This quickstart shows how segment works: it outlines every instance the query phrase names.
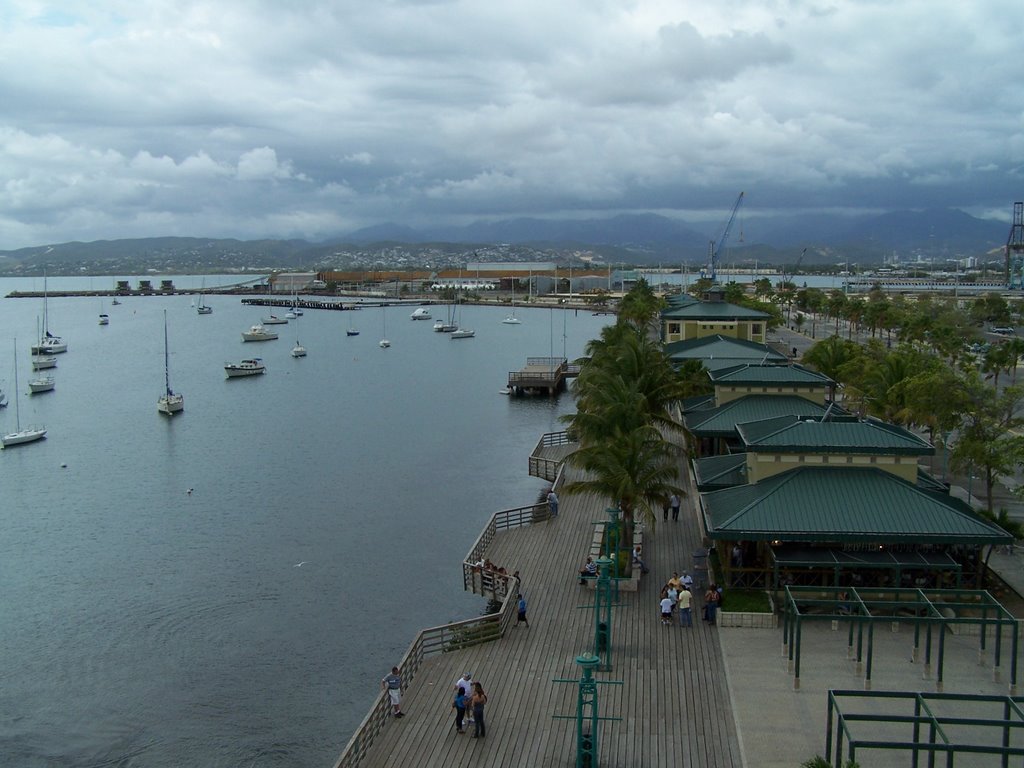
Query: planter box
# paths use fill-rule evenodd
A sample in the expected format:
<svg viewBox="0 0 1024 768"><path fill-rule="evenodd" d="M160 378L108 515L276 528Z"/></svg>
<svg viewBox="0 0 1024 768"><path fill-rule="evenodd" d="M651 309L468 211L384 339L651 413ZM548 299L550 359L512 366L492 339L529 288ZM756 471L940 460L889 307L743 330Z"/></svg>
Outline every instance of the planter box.
<svg viewBox="0 0 1024 768"><path fill-rule="evenodd" d="M735 627L748 628L771 629L778 628L778 617L773 613L731 612L722 610L717 613L716 620L720 627Z"/></svg>
<svg viewBox="0 0 1024 768"><path fill-rule="evenodd" d="M775 604L770 592L768 596L770 612L739 612L723 610L718 611L716 620L719 626L724 627L757 628L762 629L775 629L778 625L778 617L775 611Z"/></svg>
<svg viewBox="0 0 1024 768"><path fill-rule="evenodd" d="M639 568L634 568L630 577L618 579L618 590L628 592L635 592L639 591L639 585L642 572ZM596 560L600 555L600 550L605 528L605 523L598 523L595 528L590 551L590 556ZM638 524L634 529L633 543L634 547L643 544L643 534ZM586 588L592 590L596 590L597 579L587 579Z"/></svg>

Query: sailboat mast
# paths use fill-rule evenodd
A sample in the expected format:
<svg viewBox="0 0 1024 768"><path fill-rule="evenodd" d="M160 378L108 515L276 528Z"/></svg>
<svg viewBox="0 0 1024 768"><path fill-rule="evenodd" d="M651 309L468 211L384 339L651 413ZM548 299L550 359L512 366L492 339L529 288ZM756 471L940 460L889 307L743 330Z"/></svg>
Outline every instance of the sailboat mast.
<svg viewBox="0 0 1024 768"><path fill-rule="evenodd" d="M166 394L170 396L171 392L169 384L169 367L168 344L167 317L167 312L165 308L164 313L164 324L165 346L165 384Z"/></svg>
<svg viewBox="0 0 1024 768"><path fill-rule="evenodd" d="M15 393L16 417L16 431L21 432L20 421L20 397L18 389L18 377L17 354L17 342L15 337L14 344L14 371Z"/></svg>

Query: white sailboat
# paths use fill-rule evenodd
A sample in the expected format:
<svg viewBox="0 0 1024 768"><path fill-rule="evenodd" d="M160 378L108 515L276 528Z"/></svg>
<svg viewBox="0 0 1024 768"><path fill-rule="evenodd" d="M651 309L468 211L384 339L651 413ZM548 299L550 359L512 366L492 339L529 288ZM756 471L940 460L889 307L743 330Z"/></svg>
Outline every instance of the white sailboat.
<svg viewBox="0 0 1024 768"><path fill-rule="evenodd" d="M5 448L11 446L35 441L45 437L47 431L45 428L29 427L22 429L20 422L20 395L18 391L17 364L17 344L15 339L14 360L15 374L14 372L15 388L16 431L0 436L0 441Z"/></svg>
<svg viewBox="0 0 1024 768"><path fill-rule="evenodd" d="M109 315L105 313L104 308L103 301L101 297L101 311L98 317L98 325L109 325Z"/></svg>
<svg viewBox="0 0 1024 768"><path fill-rule="evenodd" d="M37 345L33 346L31 350L33 354L53 354L62 353L67 351L68 346L61 338L50 333L48 326L47 278L44 271L43 314L43 334Z"/></svg>
<svg viewBox="0 0 1024 768"><path fill-rule="evenodd" d="M305 347L297 340L295 347L291 351L291 355L294 357L304 357L307 355L307 351Z"/></svg>
<svg viewBox="0 0 1024 768"><path fill-rule="evenodd" d="M174 414L182 411L184 407L184 403L183 394L173 392L169 383L169 353L168 346L167 313L164 309L165 373L165 392L158 399L157 408L158 412L173 416Z"/></svg>
<svg viewBox="0 0 1024 768"><path fill-rule="evenodd" d="M502 322L505 324L521 324L521 321L516 317L515 310L515 278L512 278L512 297L511 301L512 305L511 312Z"/></svg>
<svg viewBox="0 0 1024 768"><path fill-rule="evenodd" d="M382 348L386 348L390 347L390 342L387 338L386 327L386 308L383 304L381 307L382 314L383 334L383 338L380 340L379 345Z"/></svg>
<svg viewBox="0 0 1024 768"><path fill-rule="evenodd" d="M29 380L29 384L30 394L39 394L55 390L55 378L50 375L46 375Z"/></svg>
<svg viewBox="0 0 1024 768"><path fill-rule="evenodd" d="M457 326L455 330L451 331L450 336L451 339L458 339L471 338L475 336L475 331L468 329L462 327L461 320L461 295L459 298L457 312L458 316L457 321Z"/></svg>

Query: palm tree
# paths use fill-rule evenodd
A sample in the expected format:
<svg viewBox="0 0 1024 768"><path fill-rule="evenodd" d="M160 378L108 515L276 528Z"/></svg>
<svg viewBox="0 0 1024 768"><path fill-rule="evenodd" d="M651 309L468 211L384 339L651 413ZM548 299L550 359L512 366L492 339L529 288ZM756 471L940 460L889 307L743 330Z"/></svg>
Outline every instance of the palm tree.
<svg viewBox="0 0 1024 768"><path fill-rule="evenodd" d="M584 478L564 484L563 492L570 495L589 493L608 498L619 504L623 529L622 541L632 542L634 523L638 516L652 528L655 520L654 509L660 509L662 500L672 494L686 495L676 482L679 475L677 447L665 439L659 430L652 425L642 425L627 431L614 431L608 439L583 444L565 459L569 464L584 471Z"/></svg>

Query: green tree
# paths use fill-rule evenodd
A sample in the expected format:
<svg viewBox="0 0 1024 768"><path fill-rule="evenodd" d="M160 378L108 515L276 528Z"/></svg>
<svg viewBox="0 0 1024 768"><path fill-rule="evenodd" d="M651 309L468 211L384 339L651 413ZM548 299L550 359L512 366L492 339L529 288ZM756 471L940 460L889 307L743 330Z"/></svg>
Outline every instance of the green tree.
<svg viewBox="0 0 1024 768"><path fill-rule="evenodd" d="M664 300L656 295L645 279L641 278L625 295L619 304L619 318L630 322L638 327L646 330L652 327L665 305Z"/></svg>
<svg viewBox="0 0 1024 768"><path fill-rule="evenodd" d="M1012 474L1024 461L1024 440L1013 433L1024 421L1018 414L1024 401L1024 387L1015 385L998 392L975 374L968 377L966 391L969 407L959 428L959 438L951 453L951 462L954 469L971 473L977 469L983 472L987 511L991 514L993 509L993 488L999 476Z"/></svg>
<svg viewBox="0 0 1024 768"><path fill-rule="evenodd" d="M860 355L859 345L855 343L837 336L832 336L813 345L805 354L803 360L804 364L811 366L821 373L836 381L840 381L839 376L840 369L849 362Z"/></svg>

